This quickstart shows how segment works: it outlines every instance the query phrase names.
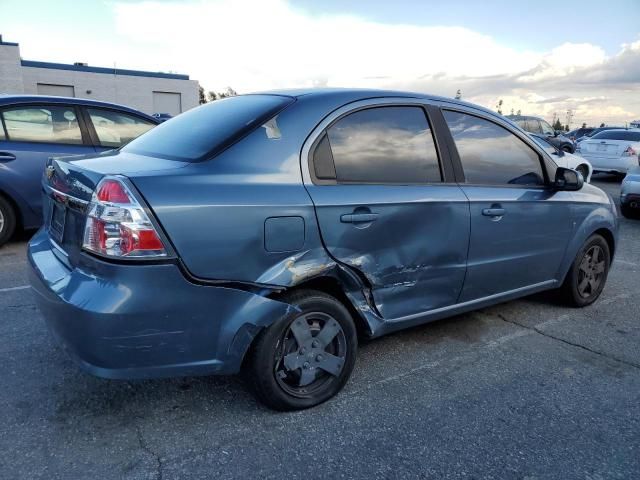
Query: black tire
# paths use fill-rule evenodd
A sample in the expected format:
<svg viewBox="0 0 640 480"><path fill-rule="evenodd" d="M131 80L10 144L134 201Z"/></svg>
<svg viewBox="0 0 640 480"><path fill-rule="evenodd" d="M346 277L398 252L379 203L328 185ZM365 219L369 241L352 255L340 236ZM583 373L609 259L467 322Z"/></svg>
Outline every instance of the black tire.
<svg viewBox="0 0 640 480"><path fill-rule="evenodd" d="M12 236L16 227L16 215L12 206L4 197L0 196L0 246L4 245Z"/></svg>
<svg viewBox="0 0 640 480"><path fill-rule="evenodd" d="M600 295L605 285L610 267L611 256L609 246L605 239L600 234L593 234L585 243L578 253L570 269L560 290L562 300L571 306L582 307L592 304Z"/></svg>
<svg viewBox="0 0 640 480"><path fill-rule="evenodd" d="M636 208L634 209L630 207L631 206L625 204L621 204L620 209L621 213L625 218L632 219L640 219L640 208Z"/></svg>
<svg viewBox="0 0 640 480"><path fill-rule="evenodd" d="M331 398L341 390L351 375L355 362L357 350L357 333L351 315L344 305L331 296L318 291L300 290L286 295L282 300L298 307L300 311L295 316L281 319L260 333L253 346L245 366L250 383L260 401L272 409L283 411L297 410L313 407ZM320 342L320 332L324 332L323 336L331 342ZM304 339L301 346L300 338Z"/></svg>

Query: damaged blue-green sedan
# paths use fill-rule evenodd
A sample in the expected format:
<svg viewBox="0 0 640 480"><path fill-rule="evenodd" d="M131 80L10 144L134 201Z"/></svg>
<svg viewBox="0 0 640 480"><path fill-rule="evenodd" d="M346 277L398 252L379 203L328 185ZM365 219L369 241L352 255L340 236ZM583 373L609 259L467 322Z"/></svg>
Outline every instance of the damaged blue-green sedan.
<svg viewBox="0 0 640 480"><path fill-rule="evenodd" d="M241 95L204 105L173 118L116 151L88 157L50 160L43 175L45 225L29 243L31 281L39 306L53 334L88 373L112 379L247 373L259 398L270 407L282 410L308 408L331 398L345 385L354 367L358 338L372 337L552 288L570 304L579 307L594 302L603 290L616 247L618 219L611 197L584 181L579 172L559 167L526 133L501 116L469 103L427 95L386 91L321 89Z"/></svg>

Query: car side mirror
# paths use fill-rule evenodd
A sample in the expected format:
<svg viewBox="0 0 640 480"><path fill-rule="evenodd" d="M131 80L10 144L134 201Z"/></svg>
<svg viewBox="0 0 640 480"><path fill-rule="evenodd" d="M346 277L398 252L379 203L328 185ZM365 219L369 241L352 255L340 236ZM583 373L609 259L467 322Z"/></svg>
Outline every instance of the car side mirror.
<svg viewBox="0 0 640 480"><path fill-rule="evenodd" d="M563 132L558 130L554 130L554 135L552 136L557 137L559 134L560 136Z"/></svg>
<svg viewBox="0 0 640 480"><path fill-rule="evenodd" d="M558 167L556 171L555 180L553 185L556 190L565 191L576 191L581 189L584 184L584 179L580 173L574 170L562 167Z"/></svg>

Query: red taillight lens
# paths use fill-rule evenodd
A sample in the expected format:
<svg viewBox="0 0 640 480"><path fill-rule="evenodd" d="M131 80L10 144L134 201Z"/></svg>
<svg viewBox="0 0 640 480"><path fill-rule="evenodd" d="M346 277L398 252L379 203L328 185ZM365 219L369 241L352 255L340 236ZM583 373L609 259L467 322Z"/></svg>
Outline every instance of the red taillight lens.
<svg viewBox="0 0 640 480"><path fill-rule="evenodd" d="M89 206L84 235L83 249L111 257L144 258L162 257L167 256L167 251L159 235L144 209L123 181L115 178L105 178L98 185Z"/></svg>
<svg viewBox="0 0 640 480"><path fill-rule="evenodd" d="M108 179L101 182L98 186L96 193L97 200L103 202L107 202L123 204L129 204L131 200L128 195L123 185L119 181Z"/></svg>
<svg viewBox="0 0 640 480"><path fill-rule="evenodd" d="M128 255L134 252L163 250L164 246L154 230L138 230L122 224L120 228L121 244L121 249L124 255Z"/></svg>

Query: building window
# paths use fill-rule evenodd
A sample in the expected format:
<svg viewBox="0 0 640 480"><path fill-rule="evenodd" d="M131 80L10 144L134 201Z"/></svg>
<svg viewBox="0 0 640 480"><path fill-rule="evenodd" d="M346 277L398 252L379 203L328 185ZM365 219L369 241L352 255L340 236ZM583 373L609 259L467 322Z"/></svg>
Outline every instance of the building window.
<svg viewBox="0 0 640 480"><path fill-rule="evenodd" d="M37 83L37 90L38 94L43 95L57 96L70 97L75 97L75 91L74 86L68 85L47 84L43 83Z"/></svg>

